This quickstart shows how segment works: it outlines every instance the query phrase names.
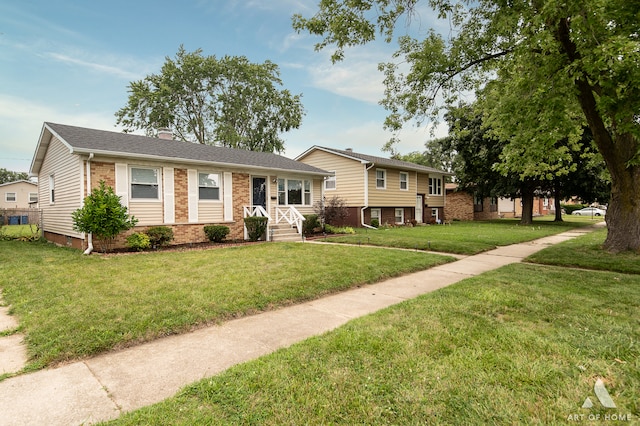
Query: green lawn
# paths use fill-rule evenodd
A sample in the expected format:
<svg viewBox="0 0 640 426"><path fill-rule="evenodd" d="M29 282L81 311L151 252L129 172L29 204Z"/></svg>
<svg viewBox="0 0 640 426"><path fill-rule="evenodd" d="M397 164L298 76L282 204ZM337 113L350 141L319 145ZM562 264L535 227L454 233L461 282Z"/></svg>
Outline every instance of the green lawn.
<svg viewBox="0 0 640 426"><path fill-rule="evenodd" d="M293 243L270 243L201 251L163 252L108 256L83 256L80 251L56 247L50 244L0 240L0 271L3 298L20 322L20 331L26 334L32 369L87 356L171 334L184 332L192 328L307 300L360 285L427 268L455 259L420 252L390 251L382 254L380 249Z"/></svg>
<svg viewBox="0 0 640 426"><path fill-rule="evenodd" d="M569 416L623 414L637 424L640 414L640 275L579 270L524 264L513 264L353 321L335 331L305 341L254 361L236 366L217 376L205 379L187 387L175 397L156 405L127 414L110 424L126 425L149 424L226 424L230 425L331 424L570 424ZM600 377L618 408L614 410L601 407L594 392L594 382ZM595 402L592 409L580 408L587 396Z"/></svg>
<svg viewBox="0 0 640 426"><path fill-rule="evenodd" d="M36 225L7 225L0 227L0 236L5 235L12 238L26 237L30 237L39 236L40 232Z"/></svg>
<svg viewBox="0 0 640 426"><path fill-rule="evenodd" d="M497 247L528 241L566 231L572 228L591 225L597 221L585 217L565 216L564 221L559 223L553 222L553 217L548 216L535 219L533 225L528 226L520 225L518 219L506 219L491 221L454 222L450 225L435 225L411 227L398 227L374 230L358 228L355 235L333 236L327 236L326 241L361 245L372 245L434 251L470 255L493 249Z"/></svg>
<svg viewBox="0 0 640 426"><path fill-rule="evenodd" d="M530 256L527 260L536 263L584 268L602 270L615 271L636 274L640 274L640 269L639 254L632 252L620 253L615 255L602 251L602 246L607 234L606 228L602 228L577 239L570 240L558 245L554 246Z"/></svg>

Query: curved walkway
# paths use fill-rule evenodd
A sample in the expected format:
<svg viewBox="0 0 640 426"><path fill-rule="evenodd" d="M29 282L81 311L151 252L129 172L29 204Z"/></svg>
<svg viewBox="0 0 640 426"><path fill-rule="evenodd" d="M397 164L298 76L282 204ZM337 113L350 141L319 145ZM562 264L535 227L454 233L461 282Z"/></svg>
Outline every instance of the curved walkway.
<svg viewBox="0 0 640 426"><path fill-rule="evenodd" d="M594 228L589 227L574 230L530 242L503 247L426 270L355 289L298 305L235 320L182 335L171 336L138 346L55 368L18 376L0 382L0 425L71 425L88 424L116 418L122 413L155 403L172 396L186 385L206 377L215 375L236 364L252 360L305 339L334 329L353 319L452 284L468 277L477 275L508 264L519 262L526 257L546 247L589 232Z"/></svg>

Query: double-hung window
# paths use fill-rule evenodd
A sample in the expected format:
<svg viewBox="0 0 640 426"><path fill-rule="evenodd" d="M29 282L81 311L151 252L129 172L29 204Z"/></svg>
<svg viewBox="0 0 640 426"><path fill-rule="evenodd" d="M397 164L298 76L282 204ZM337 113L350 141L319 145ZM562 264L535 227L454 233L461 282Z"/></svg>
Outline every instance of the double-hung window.
<svg viewBox="0 0 640 426"><path fill-rule="evenodd" d="M155 200L159 199L159 171L155 168L147 168L131 167L131 199L151 199Z"/></svg>
<svg viewBox="0 0 640 426"><path fill-rule="evenodd" d="M334 175L326 177L324 181L324 189L327 190L335 190L336 188L336 178L335 173L334 171Z"/></svg>
<svg viewBox="0 0 640 426"><path fill-rule="evenodd" d="M6 192L5 195L5 201L8 202L15 202L16 200L16 193L14 192Z"/></svg>
<svg viewBox="0 0 640 426"><path fill-rule="evenodd" d="M29 192L29 202L32 203L36 203L38 200L38 193L36 192Z"/></svg>
<svg viewBox="0 0 640 426"><path fill-rule="evenodd" d="M220 200L220 175L216 173L198 173L198 184L199 200Z"/></svg>
<svg viewBox="0 0 640 426"><path fill-rule="evenodd" d="M379 189L386 189L386 170L382 169L376 169L376 188Z"/></svg>
<svg viewBox="0 0 640 426"><path fill-rule="evenodd" d="M408 190L409 180L408 173L404 172L400 172L399 174L400 186L400 190Z"/></svg>
<svg viewBox="0 0 640 426"><path fill-rule="evenodd" d="M429 178L429 195L442 195L442 179L440 178Z"/></svg>
<svg viewBox="0 0 640 426"><path fill-rule="evenodd" d="M404 223L404 208L396 208L395 211L395 223L400 224Z"/></svg>

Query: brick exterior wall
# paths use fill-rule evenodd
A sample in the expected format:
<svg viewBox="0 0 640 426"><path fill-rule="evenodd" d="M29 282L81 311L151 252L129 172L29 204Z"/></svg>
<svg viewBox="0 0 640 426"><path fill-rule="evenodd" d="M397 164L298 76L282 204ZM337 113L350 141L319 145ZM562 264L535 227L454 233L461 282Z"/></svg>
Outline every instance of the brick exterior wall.
<svg viewBox="0 0 640 426"><path fill-rule="evenodd" d="M178 245L207 242L208 240L204 232L204 226L214 223L188 223L188 176L187 169L174 168L175 205L175 224L162 225L172 228L174 235L174 240L169 244ZM250 205L251 195L250 176L246 173L232 173L233 197L233 222L219 223L230 228L230 232L226 239L233 240L244 240L243 206ZM91 165L91 176L92 188L97 187L102 179L109 186L115 189L115 164L93 161ZM62 246L67 246L83 250L87 249L87 240L49 232L45 232L44 237L48 240ZM143 232L151 226L137 226L132 229L122 233L114 240L114 249L126 248L126 237L136 232ZM97 250L97 241L94 240L94 250Z"/></svg>
<svg viewBox="0 0 640 426"><path fill-rule="evenodd" d="M454 220L469 221L474 220L474 208L472 195L464 191L449 192L448 190L446 197L446 204L444 210L444 214L445 220Z"/></svg>

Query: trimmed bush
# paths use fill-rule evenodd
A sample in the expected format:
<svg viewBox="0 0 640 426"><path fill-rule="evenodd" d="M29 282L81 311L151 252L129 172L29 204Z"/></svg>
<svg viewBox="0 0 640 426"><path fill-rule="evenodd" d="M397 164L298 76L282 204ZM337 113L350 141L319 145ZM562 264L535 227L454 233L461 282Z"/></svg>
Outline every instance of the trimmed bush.
<svg viewBox="0 0 640 426"><path fill-rule="evenodd" d="M266 232L268 223L268 218L260 216L253 216L244 218L244 223L247 230L248 237L250 241L257 241L261 238L263 238Z"/></svg>
<svg viewBox="0 0 640 426"><path fill-rule="evenodd" d="M148 229L144 232L149 238L150 244L155 247L159 247L167 244L173 240L174 236L172 228L165 226L156 226Z"/></svg>
<svg viewBox="0 0 640 426"><path fill-rule="evenodd" d="M303 223L303 235L309 235L314 233L314 229L320 227L320 223L317 214L310 214L308 215L304 215L305 219Z"/></svg>
<svg viewBox="0 0 640 426"><path fill-rule="evenodd" d="M371 226L375 227L376 228L380 227L379 226L379 220L374 218L375 219L371 219Z"/></svg>
<svg viewBox="0 0 640 426"><path fill-rule="evenodd" d="M208 239L212 242L219 243L223 242L226 237L230 231L229 227L221 225L208 225L204 227L204 231Z"/></svg>
<svg viewBox="0 0 640 426"><path fill-rule="evenodd" d="M336 227L329 224L325 225L325 231L330 234L355 234L355 230L351 227Z"/></svg>
<svg viewBox="0 0 640 426"><path fill-rule="evenodd" d="M128 247L134 250L138 251L142 251L150 248L151 246L150 240L148 236L144 233L133 233L126 238L126 242Z"/></svg>

